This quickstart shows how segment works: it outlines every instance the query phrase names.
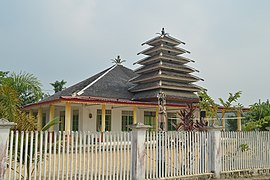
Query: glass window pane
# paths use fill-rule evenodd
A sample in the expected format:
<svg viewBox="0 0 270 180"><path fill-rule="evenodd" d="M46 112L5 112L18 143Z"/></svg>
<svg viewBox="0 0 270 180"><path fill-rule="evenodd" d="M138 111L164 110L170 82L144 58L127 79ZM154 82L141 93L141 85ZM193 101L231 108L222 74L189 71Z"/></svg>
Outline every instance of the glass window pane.
<svg viewBox="0 0 270 180"><path fill-rule="evenodd" d="M145 111L144 114L144 123L145 125L149 125L153 127L150 129L152 131L156 129L156 113L152 111Z"/></svg>
<svg viewBox="0 0 270 180"><path fill-rule="evenodd" d="M79 111L78 110L74 110L73 113L72 129L72 131L78 131L79 127Z"/></svg>
<svg viewBox="0 0 270 180"><path fill-rule="evenodd" d="M128 125L134 124L133 123L133 111L122 111L122 125L121 130L124 131L130 131L129 127L128 129Z"/></svg>
<svg viewBox="0 0 270 180"><path fill-rule="evenodd" d="M59 127L59 131L64 131L65 129L65 111L60 111L60 120Z"/></svg>
<svg viewBox="0 0 270 180"><path fill-rule="evenodd" d="M111 131L111 110L106 110L105 113L105 131ZM101 131L102 119L102 111L103 110L99 109L97 111L97 116L96 127L96 131Z"/></svg>
<svg viewBox="0 0 270 180"><path fill-rule="evenodd" d="M174 131L177 129L172 125L175 124L176 125L177 124L177 120L176 113L167 113L167 121L168 125L167 123L168 129L168 131Z"/></svg>

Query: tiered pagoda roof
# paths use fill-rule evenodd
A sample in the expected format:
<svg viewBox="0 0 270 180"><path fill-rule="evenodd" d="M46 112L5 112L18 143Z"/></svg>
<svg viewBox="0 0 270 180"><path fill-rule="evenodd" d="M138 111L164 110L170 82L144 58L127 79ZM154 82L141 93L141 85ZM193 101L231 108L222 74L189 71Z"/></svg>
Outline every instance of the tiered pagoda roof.
<svg viewBox="0 0 270 180"><path fill-rule="evenodd" d="M178 46L185 43L168 35L163 28L161 32L160 36L154 38L149 40L142 44L151 46L137 54L143 54L147 56L133 64L138 64L143 65L134 71L138 75L129 81L136 84L128 90L134 94L134 100L156 101L158 94L161 92L165 93L168 101L184 102L195 102L199 101L199 97L195 94L203 89L193 83L203 79L190 74L194 72L198 72L197 70L185 64L195 61L184 57L182 55L190 52L186 50L179 47Z"/></svg>

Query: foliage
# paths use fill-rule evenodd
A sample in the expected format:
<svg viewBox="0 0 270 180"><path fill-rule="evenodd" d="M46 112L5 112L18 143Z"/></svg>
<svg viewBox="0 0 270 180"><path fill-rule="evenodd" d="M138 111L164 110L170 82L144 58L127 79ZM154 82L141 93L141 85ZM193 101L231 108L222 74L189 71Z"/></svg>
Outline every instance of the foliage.
<svg viewBox="0 0 270 180"><path fill-rule="evenodd" d="M42 127L41 131L47 131L48 130L55 125L60 123L60 122L59 118L56 118L50 121L44 126Z"/></svg>
<svg viewBox="0 0 270 180"><path fill-rule="evenodd" d="M59 81L57 79L54 83L50 83L50 85L52 85L54 89L55 93L56 93L63 90L65 87L64 86L67 82L63 80Z"/></svg>
<svg viewBox="0 0 270 180"><path fill-rule="evenodd" d="M213 99L209 96L205 90L198 93L198 94L201 100L200 101L198 105L199 105L200 109L205 110L207 114L208 117L213 118L217 118L218 106L219 105L215 103Z"/></svg>
<svg viewBox="0 0 270 180"><path fill-rule="evenodd" d="M250 150L249 145L247 144L240 144L240 146L239 147L242 152L244 152Z"/></svg>
<svg viewBox="0 0 270 180"><path fill-rule="evenodd" d="M20 104L18 96L18 94L14 89L9 86L5 85L1 85L0 88L0 118L5 118L9 120L14 120L15 118L15 114L17 114L18 110L18 108Z"/></svg>
<svg viewBox="0 0 270 180"><path fill-rule="evenodd" d="M243 92L239 91L234 94L230 93L229 92L229 96L227 100L225 101L221 98L219 98L219 100L221 104L224 108L226 110L235 110L243 107L242 104L239 103L235 106L234 107L232 103L235 102L237 102L240 97L242 93Z"/></svg>
<svg viewBox="0 0 270 180"><path fill-rule="evenodd" d="M194 121L194 113L195 109L193 105L192 104L188 104L187 107L188 108L182 109L178 112L178 114L180 117L180 122L175 124L172 124L178 132L179 131L191 131L195 130L200 131L207 131L207 129L208 123L203 120L197 121L199 120Z"/></svg>
<svg viewBox="0 0 270 180"><path fill-rule="evenodd" d="M3 79L2 84L4 84L14 89L18 93L20 100L20 105L23 105L31 103L38 102L42 97L41 83L39 81L34 75L27 73L20 73L18 74L14 73L10 74L10 75Z"/></svg>
<svg viewBox="0 0 270 180"><path fill-rule="evenodd" d="M11 88L16 91L18 96L19 100L21 106L31 103L38 102L42 97L41 83L40 82L33 74L27 73L18 73L20 74L12 73L10 74L7 72L0 71L0 80L1 86L7 86Z"/></svg>
<svg viewBox="0 0 270 180"><path fill-rule="evenodd" d="M250 106L250 111L246 114L245 119L246 123L245 121L244 127L243 129L247 131L258 130L265 130L267 129L265 128L270 126L270 103L268 99L266 102L262 102L254 103L254 104Z"/></svg>
<svg viewBox="0 0 270 180"><path fill-rule="evenodd" d="M218 118L218 110L219 104L216 104L214 100L208 95L206 91L202 91L198 93L198 94L201 100L200 101L198 104L200 108L200 109L205 110L208 118L212 118L214 119ZM223 106L224 110L224 112L228 112L229 111L233 113L235 113L243 107L239 102L237 105L233 105L233 103L236 103L240 97L242 92L240 91L239 91L235 93L229 93L229 96L226 101L221 98L219 98L220 106ZM230 129L236 129L237 123L235 120L227 120L226 122Z"/></svg>
<svg viewBox="0 0 270 180"><path fill-rule="evenodd" d="M34 75L27 73L20 73L18 74L0 71L0 118L5 118L18 124L17 125L16 129L20 131L27 131L34 130L36 126L36 121L34 117L31 117L20 109L20 107L28 103L36 102L42 97L42 92L40 87L41 85L38 79Z"/></svg>

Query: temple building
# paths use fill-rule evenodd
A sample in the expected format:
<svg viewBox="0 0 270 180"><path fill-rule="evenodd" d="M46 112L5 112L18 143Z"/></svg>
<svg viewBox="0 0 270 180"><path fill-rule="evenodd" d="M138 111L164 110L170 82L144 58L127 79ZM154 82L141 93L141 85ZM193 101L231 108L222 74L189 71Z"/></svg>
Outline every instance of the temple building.
<svg viewBox="0 0 270 180"><path fill-rule="evenodd" d="M115 60L115 64L101 72L61 91L37 103L25 106L24 109L34 115L37 115L39 127L40 127L56 117L60 117L61 124L54 126L52 130L56 130L75 131L79 130L86 131L128 131L128 125L138 122L151 125L153 130L158 130L161 112L160 95L163 94L166 101L164 105L166 113L163 117L166 125L165 130L174 130L172 123L177 122L177 113L181 108L185 108L187 103L195 103L199 102L199 98L196 93L203 89L193 83L202 80L202 79L191 74L198 70L196 70L186 64L191 63L195 61L182 56L190 51L177 47L186 43L170 36L162 29L161 33L156 37L145 42L141 45L148 45L148 48L139 53L147 56L133 64L142 65L137 69L133 70L123 66L119 55ZM196 113L199 117L199 108Z"/></svg>

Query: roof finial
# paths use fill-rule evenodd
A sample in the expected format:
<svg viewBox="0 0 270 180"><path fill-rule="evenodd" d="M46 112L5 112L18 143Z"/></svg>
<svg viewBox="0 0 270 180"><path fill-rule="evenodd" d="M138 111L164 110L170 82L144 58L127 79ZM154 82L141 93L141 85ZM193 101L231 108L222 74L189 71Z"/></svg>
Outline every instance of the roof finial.
<svg viewBox="0 0 270 180"><path fill-rule="evenodd" d="M162 28L161 35L165 35L165 30L166 29Z"/></svg>
<svg viewBox="0 0 270 180"><path fill-rule="evenodd" d="M170 34L166 33L165 32L165 28L162 28L161 33L155 33L158 34L163 37Z"/></svg>
<svg viewBox="0 0 270 180"><path fill-rule="evenodd" d="M122 60L120 57L120 55L118 55L115 59L111 59L112 61L112 63L114 63L118 65L120 65L124 62L126 62L126 60Z"/></svg>

